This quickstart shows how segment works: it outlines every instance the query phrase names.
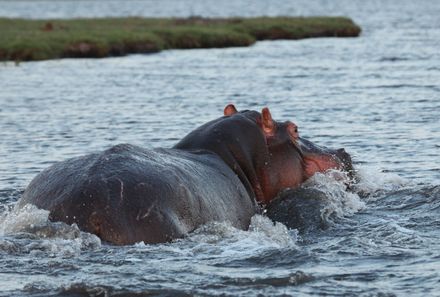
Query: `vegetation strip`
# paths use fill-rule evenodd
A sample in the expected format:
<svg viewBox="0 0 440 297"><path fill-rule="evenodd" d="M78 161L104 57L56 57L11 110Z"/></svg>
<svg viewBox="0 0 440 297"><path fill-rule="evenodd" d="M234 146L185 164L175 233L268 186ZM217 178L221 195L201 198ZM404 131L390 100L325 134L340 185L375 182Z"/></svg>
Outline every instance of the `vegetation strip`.
<svg viewBox="0 0 440 297"><path fill-rule="evenodd" d="M83 57L98 58L112 56L120 56L133 53L151 53L169 49L215 48L246 46L251 45L260 40L297 39L316 37L355 37L359 35L361 30L351 19L342 17L270 17L213 19L192 17L187 19L171 18L124 18L32 20L0 18L0 60L24 61L53 59L71 57Z"/></svg>

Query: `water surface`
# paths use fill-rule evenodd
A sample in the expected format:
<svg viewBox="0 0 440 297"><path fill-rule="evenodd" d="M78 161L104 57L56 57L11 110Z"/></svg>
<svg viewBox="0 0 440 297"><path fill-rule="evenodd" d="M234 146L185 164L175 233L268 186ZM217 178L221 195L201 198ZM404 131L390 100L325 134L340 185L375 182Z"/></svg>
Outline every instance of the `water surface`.
<svg viewBox="0 0 440 297"><path fill-rule="evenodd" d="M262 295L436 296L440 288L440 239L438 218L440 206L440 84L440 3L435 1L368 1L232 1L227 3L215 1L0 1L0 16L44 18L139 15L143 16L330 15L345 15L353 18L363 29L362 37L347 39L320 38L296 41L259 42L253 47L204 50L167 51L157 54L101 59L72 59L0 65L0 289L0 296L21 295L44 296L62 294L93 296L138 294L189 295ZM95 237L71 227L47 223L47 212L30 208L17 213L11 210L25 187L38 172L57 161L110 147L124 141L146 147L169 147L200 124L220 116L225 105L233 101L239 109L259 109L268 105L276 119L293 121L299 125L301 134L317 143L333 147L345 147L354 157L361 179L356 193L345 192L338 183L327 176L316 176L313 184L327 192L329 199L327 207L332 213L329 229L303 234L272 223L262 216L255 216L250 231L239 231L224 223L214 223L203 227L188 238L170 244L115 247L102 243Z"/></svg>

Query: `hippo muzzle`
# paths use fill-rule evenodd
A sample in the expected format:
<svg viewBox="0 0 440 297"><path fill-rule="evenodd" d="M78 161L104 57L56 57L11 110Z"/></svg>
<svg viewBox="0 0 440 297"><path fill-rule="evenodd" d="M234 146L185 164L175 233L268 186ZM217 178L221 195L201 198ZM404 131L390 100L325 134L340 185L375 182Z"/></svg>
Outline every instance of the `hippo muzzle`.
<svg viewBox="0 0 440 297"><path fill-rule="evenodd" d="M300 137L297 141L303 155L304 160L306 169L306 174L308 178L317 172L324 172L328 170L333 169L340 170L347 173L349 178L353 178L354 170L351 156L346 152L344 148L336 149L332 149L325 147L317 145L308 140L304 138Z"/></svg>

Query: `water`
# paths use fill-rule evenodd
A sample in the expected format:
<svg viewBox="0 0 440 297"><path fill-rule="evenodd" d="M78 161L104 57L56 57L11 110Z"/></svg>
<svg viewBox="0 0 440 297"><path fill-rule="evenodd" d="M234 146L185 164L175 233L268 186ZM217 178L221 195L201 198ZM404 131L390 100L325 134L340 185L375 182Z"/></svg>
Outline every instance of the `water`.
<svg viewBox="0 0 440 297"><path fill-rule="evenodd" d="M142 55L96 60L64 60L0 65L0 296L21 295L120 296L137 295L253 295L438 296L440 291L440 238L438 217L440 206L440 84L440 2L436 1L292 1L160 1L132 1L0 1L0 16L36 18L123 15L163 16L300 15L348 15L364 28L361 38L263 42L248 48L172 51L151 55ZM254 216L250 231L237 230L225 223L213 223L202 227L187 238L169 244L114 247L101 242L95 236L81 232L76 227L48 222L46 211L28 208L18 213L12 209L32 177L54 162L105 148L123 142L149 147L168 147L197 126L221 115L223 107L233 101L239 109L259 109L268 105L276 119L293 121L299 125L301 134L317 143L333 147L345 147L354 157L361 179L354 193L346 193L331 176L316 175L311 185L325 191L329 199L326 211L329 229L305 233L289 230L281 224L274 225L262 216Z"/></svg>

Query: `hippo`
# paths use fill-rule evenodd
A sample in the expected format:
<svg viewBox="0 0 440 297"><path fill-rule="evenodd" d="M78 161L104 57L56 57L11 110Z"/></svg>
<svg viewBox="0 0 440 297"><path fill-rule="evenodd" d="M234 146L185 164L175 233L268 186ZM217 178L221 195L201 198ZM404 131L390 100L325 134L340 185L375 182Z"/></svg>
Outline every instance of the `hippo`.
<svg viewBox="0 0 440 297"><path fill-rule="evenodd" d="M269 108L263 108L261 112L247 110L238 112L234 105L230 104L224 108L224 115L199 127L187 135L171 148L148 149L128 144L120 144L103 151L58 162L38 174L27 187L18 203L18 208L30 203L49 211L49 220L77 225L83 231L95 234L106 242L117 245L126 245L138 242L151 243L162 243L183 237L200 226L211 221L227 221L237 228L245 230L249 227L251 217L259 212L284 189L296 188L317 171L322 172L331 168L351 170L351 161L348 154L341 150L334 151L320 148L299 136L297 125L290 121L280 122L273 120Z"/></svg>
<svg viewBox="0 0 440 297"><path fill-rule="evenodd" d="M280 194L265 207L265 215L275 222L280 222L290 229L296 229L301 235L309 233L315 234L329 227L328 221L325 217L325 209L328 205L328 198L326 193L319 189L302 185L300 187L293 189L287 189L279 193Z"/></svg>

